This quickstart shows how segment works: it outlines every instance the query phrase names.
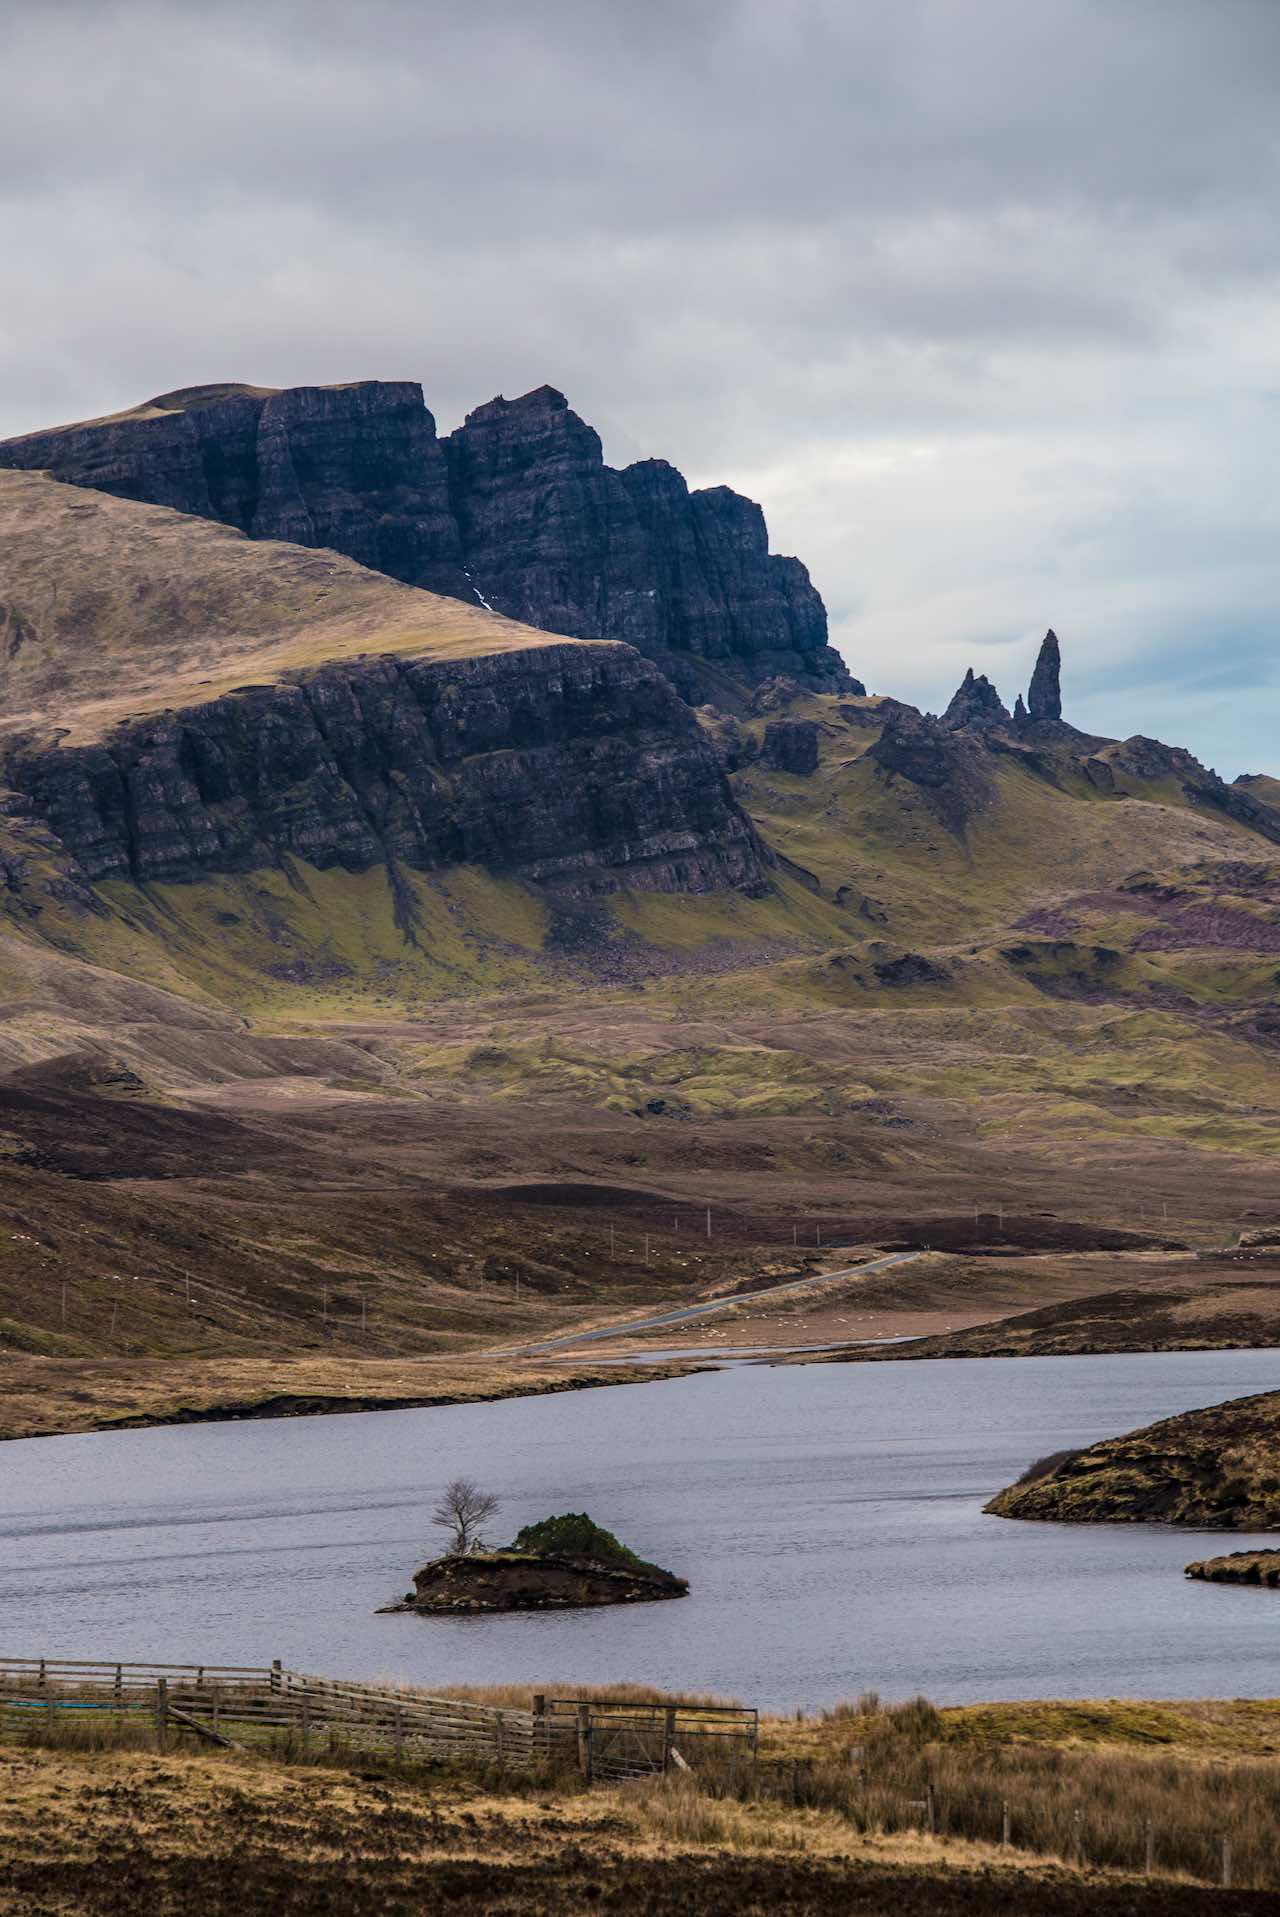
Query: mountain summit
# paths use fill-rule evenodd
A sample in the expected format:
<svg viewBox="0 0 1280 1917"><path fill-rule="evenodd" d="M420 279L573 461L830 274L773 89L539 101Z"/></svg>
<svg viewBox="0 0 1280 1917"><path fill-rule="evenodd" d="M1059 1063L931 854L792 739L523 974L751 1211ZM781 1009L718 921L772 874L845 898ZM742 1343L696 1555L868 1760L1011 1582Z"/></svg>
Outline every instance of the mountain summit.
<svg viewBox="0 0 1280 1917"><path fill-rule="evenodd" d="M854 683L828 639L825 607L800 560L770 554L762 509L726 486L693 490L668 462L648 458L618 471L605 464L600 438L550 385L480 406L443 441L416 381L374 381L280 390L225 383L167 393L119 415L39 432L0 444L0 466L46 471L67 482L221 521L252 537L333 549L394 578L569 637L622 640L656 661L685 697L733 698L780 673L813 690L850 690Z"/></svg>

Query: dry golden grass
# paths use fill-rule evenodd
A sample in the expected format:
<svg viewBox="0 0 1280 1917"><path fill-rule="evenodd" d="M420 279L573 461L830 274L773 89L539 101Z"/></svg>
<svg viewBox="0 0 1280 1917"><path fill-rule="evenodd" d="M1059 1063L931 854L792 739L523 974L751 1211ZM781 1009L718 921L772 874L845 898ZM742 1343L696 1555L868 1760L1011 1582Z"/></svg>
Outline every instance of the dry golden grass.
<svg viewBox="0 0 1280 1917"><path fill-rule="evenodd" d="M44 474L2 470L0 477L0 593L7 644L0 679L4 729L46 731L53 721L71 744L92 740L126 717L211 700L243 684L277 682L285 673L369 653L447 659L576 642L401 584L326 549L311 550L279 542L253 542L221 524L63 484Z"/></svg>
<svg viewBox="0 0 1280 1917"><path fill-rule="evenodd" d="M395 1360L203 1358L194 1366L158 1361L48 1359L17 1354L0 1356L0 1440L147 1424L182 1423L252 1416L265 1417L456 1404L642 1382L681 1374L688 1367L676 1363L619 1367L587 1359L571 1362L454 1357Z"/></svg>
<svg viewBox="0 0 1280 1917"><path fill-rule="evenodd" d="M921 1711L901 1718L855 1716L864 1756L870 1748L881 1778L870 1785L841 1743L850 1721L839 1711L825 1721L831 1749L824 1764L763 1766L755 1794L704 1787L686 1778L584 1790L579 1779L469 1775L377 1761L77 1748L66 1740L46 1748L36 1735L0 1746L0 1917L174 1917L190 1911L222 1917L252 1909L292 1917L392 1917L439 1908L532 1917L599 1909L702 1917L779 1911L925 1917L925 1913L1178 1913L1200 1910L1205 1861L1184 1840L1197 1815L1196 1780L1179 1771L1182 1853L1158 1852L1156 1880L1145 1884L1119 1857L1088 1863L1101 1828L1115 1833L1117 1792L1132 1818L1177 1805L1151 1792L1173 1778L1170 1760L1108 1754L1013 1750L1007 1769L977 1778L1016 1799L1013 1845L1005 1847L976 1826L973 1753L966 1774L948 1771L948 1746ZM1236 1882L1257 1881L1257 1840L1266 1846L1269 1797L1254 1775L1269 1767L1244 1763L1201 1768L1199 1790L1219 1779L1216 1829L1229 1828L1238 1841ZM889 1783L919 1794L917 1759L937 1788L940 1830L924 1832L920 1810L894 1811ZM1073 1819L1086 1786L1107 1803L1082 1834ZM1268 1908L1249 1892L1214 1893L1217 1912ZM1041 1812L1055 1790L1062 1794L1061 1814L1046 1823ZM1239 1820L1262 1819L1252 1835Z"/></svg>

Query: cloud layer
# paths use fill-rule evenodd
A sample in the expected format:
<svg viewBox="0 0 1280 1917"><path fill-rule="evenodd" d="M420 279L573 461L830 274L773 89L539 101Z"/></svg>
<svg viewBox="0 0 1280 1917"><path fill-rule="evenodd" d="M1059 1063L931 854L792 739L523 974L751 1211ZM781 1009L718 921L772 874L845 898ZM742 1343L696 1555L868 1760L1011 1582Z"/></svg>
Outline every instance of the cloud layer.
<svg viewBox="0 0 1280 1917"><path fill-rule="evenodd" d="M1276 420L1280 390L1277 116L1280 9L1263 0L758 0L523 0L204 1L127 5L48 0L0 18L0 208L10 268L0 309L0 432L106 412L171 387L229 377L276 385L370 376L419 377L444 428L493 392L561 385L619 461L662 452L698 482L729 481L763 500L776 547L805 557L828 601L835 640L868 683L938 707L971 662L1013 696L1049 623L1063 636L1068 716L1107 733L1146 729L1189 744L1224 771L1278 769Z"/></svg>

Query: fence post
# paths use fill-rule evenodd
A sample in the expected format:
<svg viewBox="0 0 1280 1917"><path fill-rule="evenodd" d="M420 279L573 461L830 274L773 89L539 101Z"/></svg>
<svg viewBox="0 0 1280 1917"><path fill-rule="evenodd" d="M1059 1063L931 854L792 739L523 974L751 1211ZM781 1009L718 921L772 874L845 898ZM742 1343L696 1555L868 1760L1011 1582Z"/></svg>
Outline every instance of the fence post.
<svg viewBox="0 0 1280 1917"><path fill-rule="evenodd" d="M403 1706L398 1703L395 1707L394 1720L394 1754L397 1765L403 1761L403 1750L404 1746L403 1733Z"/></svg>
<svg viewBox="0 0 1280 1917"><path fill-rule="evenodd" d="M1152 1820L1148 1819L1146 1823L1145 1834L1145 1874L1149 1876L1153 1874L1155 1862L1155 1850L1154 1827Z"/></svg>
<svg viewBox="0 0 1280 1917"><path fill-rule="evenodd" d="M1222 1840L1221 1853L1221 1884L1223 1888L1231 1888L1232 1882L1232 1866L1231 1845L1229 1837L1224 1836Z"/></svg>
<svg viewBox="0 0 1280 1917"><path fill-rule="evenodd" d="M157 1679L156 1690L156 1718L158 1743L161 1749L166 1748L168 1723L168 1690L167 1679L162 1677Z"/></svg>
<svg viewBox="0 0 1280 1917"><path fill-rule="evenodd" d="M1073 1853L1075 1862L1078 1866L1083 1864L1082 1812L1078 1807L1073 1814Z"/></svg>
<svg viewBox="0 0 1280 1917"><path fill-rule="evenodd" d="M496 1762L500 1768L505 1768L505 1728L503 1715L500 1710L495 1713L495 1750Z"/></svg>
<svg viewBox="0 0 1280 1917"><path fill-rule="evenodd" d="M282 1687L282 1667L281 1660L277 1659L272 1661L270 1676L270 1690L274 1693L278 1693Z"/></svg>
<svg viewBox="0 0 1280 1917"><path fill-rule="evenodd" d="M590 1709L587 1703L579 1703L577 1713L578 1753L580 1770L585 1779L590 1782L592 1778L591 1729Z"/></svg>
<svg viewBox="0 0 1280 1917"><path fill-rule="evenodd" d="M1002 1828L1001 1845L1007 1847L1011 1843L1011 1821L1009 1800L1005 1799L1002 1806Z"/></svg>
<svg viewBox="0 0 1280 1917"><path fill-rule="evenodd" d="M671 1764L671 1757L675 1733L675 1709L668 1707L664 1713L662 1756L662 1771L664 1775L669 1771Z"/></svg>
<svg viewBox="0 0 1280 1917"><path fill-rule="evenodd" d="M926 1789L926 1801L928 1830L931 1835L936 1835L938 1826L937 1803L935 1788L932 1782L928 1782Z"/></svg>
<svg viewBox="0 0 1280 1917"><path fill-rule="evenodd" d="M301 1739L302 1749L305 1755L309 1748L310 1726L310 1697L308 1692L304 1690L301 1699Z"/></svg>
<svg viewBox="0 0 1280 1917"><path fill-rule="evenodd" d="M121 1701L123 1688L123 1665L117 1664L115 1673L114 1688L114 1692L117 1702Z"/></svg>
<svg viewBox="0 0 1280 1917"><path fill-rule="evenodd" d="M547 1700L545 1694L535 1694L532 1701L533 1727L533 1747L536 1754L540 1748L544 1756L549 1754L549 1729L547 1721Z"/></svg>

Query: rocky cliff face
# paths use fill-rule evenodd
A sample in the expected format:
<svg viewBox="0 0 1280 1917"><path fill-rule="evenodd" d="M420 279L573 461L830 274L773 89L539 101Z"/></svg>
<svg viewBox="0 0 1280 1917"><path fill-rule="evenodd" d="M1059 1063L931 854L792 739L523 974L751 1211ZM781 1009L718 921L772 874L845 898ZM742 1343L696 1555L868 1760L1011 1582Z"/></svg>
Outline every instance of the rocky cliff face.
<svg viewBox="0 0 1280 1917"><path fill-rule="evenodd" d="M162 396L129 415L26 437L0 446L0 465L48 471L67 482L221 521L253 537L335 548L371 568L427 589L468 598L442 448L419 386L410 382L366 382L349 386L268 392L236 386L194 388Z"/></svg>
<svg viewBox="0 0 1280 1917"><path fill-rule="evenodd" d="M722 675L749 684L786 672L810 687L838 690L850 684L839 655L828 646L825 609L801 562L769 554L764 516L756 504L723 487L695 491L663 460L645 460L618 472L604 464L600 439L551 387L481 406L443 443L416 382L371 382L273 392L236 385L173 392L117 418L35 434L0 445L0 465L48 471L69 482L223 521L253 536L331 547L410 584L483 604L545 630L583 638L624 640L659 662L687 696Z"/></svg>
<svg viewBox="0 0 1280 1917"><path fill-rule="evenodd" d="M466 563L476 587L497 610L533 624L587 638L621 638L660 662L686 694L696 689L704 664L755 682L788 672L809 685L835 690L848 683L843 666L827 642L825 609L800 561L770 555L761 508L724 486L691 492L679 471L660 459L643 460L619 472L604 465L600 440L553 388L543 387L512 402L499 398L476 410L444 444Z"/></svg>
<svg viewBox="0 0 1280 1917"><path fill-rule="evenodd" d="M17 748L9 762L8 781L51 828L87 879L176 880L300 859L318 866L435 868L470 861L589 895L627 885L664 891L763 890L765 852L729 792L717 759L693 717L654 667L624 647L562 645L441 662L392 655L337 662L271 685L250 686L201 706L127 721L94 745Z"/></svg>

